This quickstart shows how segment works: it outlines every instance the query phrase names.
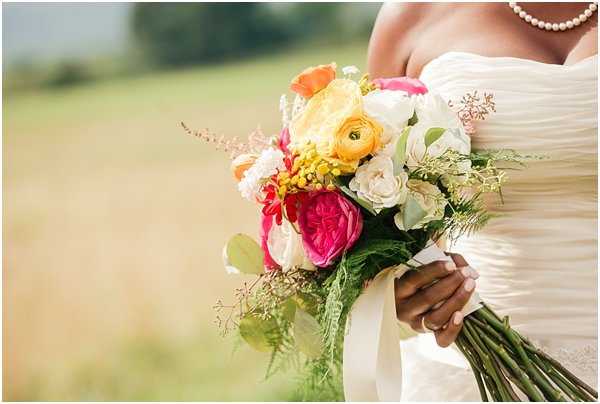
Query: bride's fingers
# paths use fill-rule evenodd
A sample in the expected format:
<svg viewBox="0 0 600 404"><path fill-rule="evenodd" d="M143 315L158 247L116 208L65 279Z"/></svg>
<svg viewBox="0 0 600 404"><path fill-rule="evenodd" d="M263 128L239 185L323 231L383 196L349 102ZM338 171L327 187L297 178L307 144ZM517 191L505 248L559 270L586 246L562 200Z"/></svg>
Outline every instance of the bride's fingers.
<svg viewBox="0 0 600 404"><path fill-rule="evenodd" d="M469 265L462 255L454 253L447 253L446 252L447 256L451 257L456 266L460 268L460 267L464 267Z"/></svg>
<svg viewBox="0 0 600 404"><path fill-rule="evenodd" d="M460 311L466 304L473 293L476 285L474 280L470 278L467 278L451 297L447 300L438 308L426 314L426 323L429 328L435 330L439 329L450 322L450 318L456 311Z"/></svg>
<svg viewBox="0 0 600 404"><path fill-rule="evenodd" d="M429 311L439 303L451 297L470 274L469 270L457 270L448 276L442 279L433 285L427 286L416 293L407 300L407 304L412 308L414 315L421 314Z"/></svg>
<svg viewBox="0 0 600 404"><path fill-rule="evenodd" d="M426 265L424 265L417 269L406 272L401 278L396 280L395 287L395 293L396 299L404 299L413 295L421 288L439 279L446 277L454 272L456 266L454 262L449 260L439 260Z"/></svg>
<svg viewBox="0 0 600 404"><path fill-rule="evenodd" d="M463 316L462 312L458 311L453 314L453 315L446 328L435 331L434 333L437 343L440 347L445 348L452 344L456 339L461 329L463 321Z"/></svg>

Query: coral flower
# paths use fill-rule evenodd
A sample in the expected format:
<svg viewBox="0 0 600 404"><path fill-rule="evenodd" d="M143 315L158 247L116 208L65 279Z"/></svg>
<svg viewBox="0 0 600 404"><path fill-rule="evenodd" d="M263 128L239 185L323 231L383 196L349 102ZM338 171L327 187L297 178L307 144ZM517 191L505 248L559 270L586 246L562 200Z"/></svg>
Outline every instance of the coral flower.
<svg viewBox="0 0 600 404"><path fill-rule="evenodd" d="M316 67L310 67L306 69L292 80L290 87L291 91L296 93L309 100L313 95L327 86L336 76L336 63L333 62L327 65L320 65Z"/></svg>
<svg viewBox="0 0 600 404"><path fill-rule="evenodd" d="M238 183L244 176L245 171L249 169L256 161L256 157L252 155L246 154L242 154L234 159L231 164L231 169Z"/></svg>

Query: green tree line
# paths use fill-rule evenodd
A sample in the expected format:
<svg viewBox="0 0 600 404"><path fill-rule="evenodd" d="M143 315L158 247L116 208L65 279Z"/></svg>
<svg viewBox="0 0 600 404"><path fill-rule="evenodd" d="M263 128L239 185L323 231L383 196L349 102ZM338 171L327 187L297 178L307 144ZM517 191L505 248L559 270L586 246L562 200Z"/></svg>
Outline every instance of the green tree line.
<svg viewBox="0 0 600 404"><path fill-rule="evenodd" d="M136 46L150 64L166 67L225 61L278 50L288 46L302 43L343 41L366 35L370 32L379 5L374 3L320 3L136 3L133 15L132 30Z"/></svg>

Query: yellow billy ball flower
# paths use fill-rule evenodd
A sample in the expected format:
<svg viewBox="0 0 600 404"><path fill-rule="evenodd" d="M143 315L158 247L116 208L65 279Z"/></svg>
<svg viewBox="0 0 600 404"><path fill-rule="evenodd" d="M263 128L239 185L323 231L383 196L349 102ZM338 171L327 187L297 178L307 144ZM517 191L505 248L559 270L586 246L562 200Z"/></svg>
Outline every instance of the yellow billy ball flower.
<svg viewBox="0 0 600 404"><path fill-rule="evenodd" d="M338 158L345 162L351 162L359 160L372 152L380 144L380 136L383 130L381 126L373 120L365 116L351 117L347 119L335 135L333 149Z"/></svg>
<svg viewBox="0 0 600 404"><path fill-rule="evenodd" d="M317 171L320 175L324 175L328 173L329 172L329 168L327 164L323 163L317 167Z"/></svg>

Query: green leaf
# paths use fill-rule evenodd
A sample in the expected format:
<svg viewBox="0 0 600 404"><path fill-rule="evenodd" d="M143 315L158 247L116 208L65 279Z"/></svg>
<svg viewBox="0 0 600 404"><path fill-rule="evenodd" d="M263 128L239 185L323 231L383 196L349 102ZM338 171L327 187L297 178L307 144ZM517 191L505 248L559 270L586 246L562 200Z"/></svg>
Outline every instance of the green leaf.
<svg viewBox="0 0 600 404"><path fill-rule="evenodd" d="M305 292L299 291L297 293L297 300L296 300L298 307L305 311L314 317L317 313L319 305L319 299L315 296Z"/></svg>
<svg viewBox="0 0 600 404"><path fill-rule="evenodd" d="M403 169L405 164L406 154L406 146L409 135L412 127L409 126L403 131L397 143L396 147L396 151L394 163L394 175L399 175Z"/></svg>
<svg viewBox="0 0 600 404"><path fill-rule="evenodd" d="M307 356L312 358L321 356L324 351L324 342L320 330L319 324L315 318L297 306L294 323L294 336L295 344L301 352L302 352Z"/></svg>
<svg viewBox="0 0 600 404"><path fill-rule="evenodd" d="M295 322L294 321L295 313L296 309L295 296L291 296L283 305L282 310L283 316L291 323Z"/></svg>
<svg viewBox="0 0 600 404"><path fill-rule="evenodd" d="M274 347L271 343L277 336L280 332L276 320L272 317L266 320L248 315L240 320L240 333L244 340L252 347L260 351L268 352L273 351Z"/></svg>
<svg viewBox="0 0 600 404"><path fill-rule="evenodd" d="M256 241L249 236L242 234L237 234L232 236L227 243L226 250L230 264L236 268L241 272L247 274L253 274L257 275L264 272L264 254L262 249Z"/></svg>
<svg viewBox="0 0 600 404"><path fill-rule="evenodd" d="M403 225L405 230L407 231L411 229L421 220L428 214L421 206L417 200L413 196L409 194L406 201L404 206L403 217Z"/></svg>
<svg viewBox="0 0 600 404"><path fill-rule="evenodd" d="M375 217L377 215L377 213L369 203L359 198L358 197L354 192L347 187L345 186L338 188L347 195L357 203L364 208Z"/></svg>
<svg viewBox="0 0 600 404"><path fill-rule="evenodd" d="M445 128L437 127L433 127L429 129L428 129L424 136L425 146L428 147L436 141L443 135L446 130Z"/></svg>
<svg viewBox="0 0 600 404"><path fill-rule="evenodd" d="M418 121L417 114L418 113L414 112L412 117L409 119L408 124L410 126L414 126Z"/></svg>

